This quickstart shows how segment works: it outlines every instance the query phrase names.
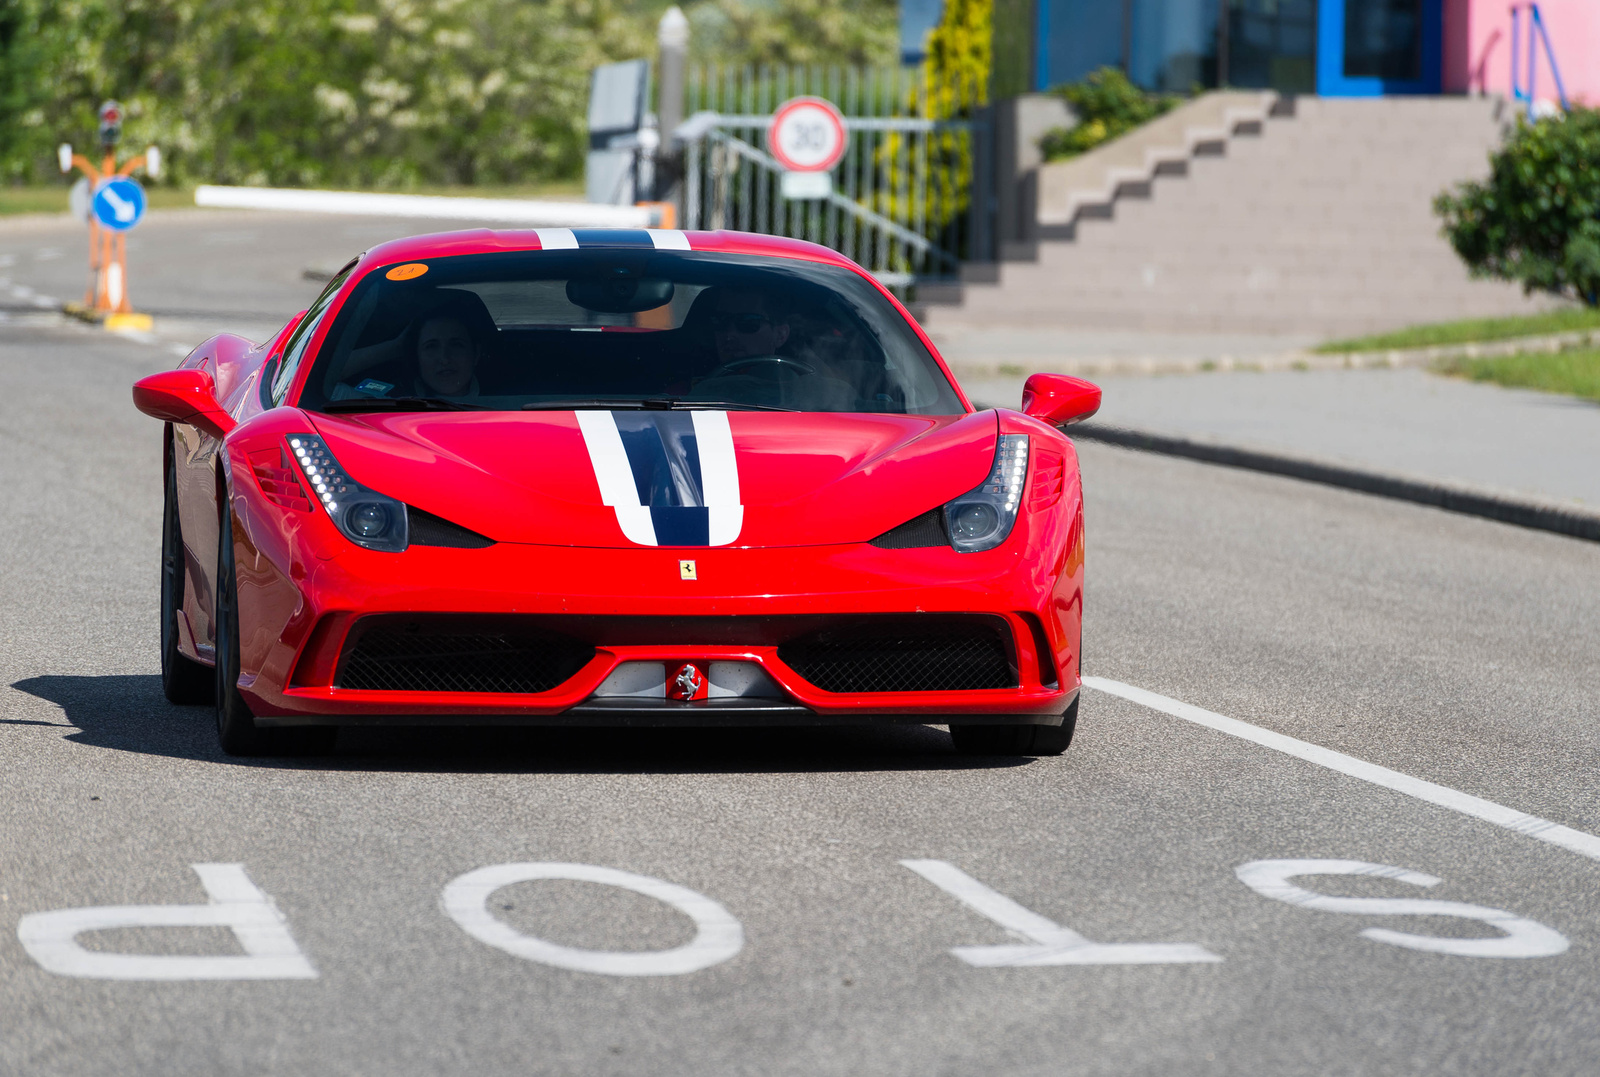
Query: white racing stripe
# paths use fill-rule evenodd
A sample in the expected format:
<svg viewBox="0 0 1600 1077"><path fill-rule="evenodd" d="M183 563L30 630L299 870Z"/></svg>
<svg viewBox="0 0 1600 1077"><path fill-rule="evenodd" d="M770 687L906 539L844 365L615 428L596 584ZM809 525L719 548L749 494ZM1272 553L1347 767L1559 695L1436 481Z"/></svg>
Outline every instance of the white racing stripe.
<svg viewBox="0 0 1600 1077"><path fill-rule="evenodd" d="M648 233L655 248L659 250L681 250L686 251L691 249L690 245L684 232L680 230L668 229L650 229Z"/></svg>
<svg viewBox="0 0 1600 1077"><path fill-rule="evenodd" d="M1600 837L1368 762L1123 683L1099 677L1083 677L1083 685L1182 719L1262 746L1571 851L1600 861Z"/></svg>
<svg viewBox="0 0 1600 1077"><path fill-rule="evenodd" d="M578 249L579 245L572 228L535 228L542 250L571 249Z"/></svg>
<svg viewBox="0 0 1600 1077"><path fill-rule="evenodd" d="M578 251L578 239L571 229L534 229L533 234L539 236L539 245L543 250L552 251Z"/></svg>
<svg viewBox="0 0 1600 1077"><path fill-rule="evenodd" d="M742 509L735 451L728 414L722 411L693 411L692 417L700 466L703 500L708 509L709 523L708 543L712 546L726 545L736 540L742 529Z"/></svg>
<svg viewBox="0 0 1600 1077"><path fill-rule="evenodd" d="M649 508L641 504L630 464L617 427L611 412L578 410L575 414L589 454L600 490L603 504L613 507L620 527L629 540L641 545L658 546Z"/></svg>

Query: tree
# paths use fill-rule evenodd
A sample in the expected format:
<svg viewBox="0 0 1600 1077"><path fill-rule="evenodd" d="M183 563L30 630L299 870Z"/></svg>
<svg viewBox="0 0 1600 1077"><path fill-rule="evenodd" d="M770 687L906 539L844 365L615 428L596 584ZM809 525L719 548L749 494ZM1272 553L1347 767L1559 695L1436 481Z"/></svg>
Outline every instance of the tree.
<svg viewBox="0 0 1600 1077"><path fill-rule="evenodd" d="M844 0L702 0L685 8L691 24L691 50L696 61L729 66L760 66L824 64L850 66L885 66L896 62L898 47L897 5L891 0L862 0L853 4Z"/></svg>
<svg viewBox="0 0 1600 1077"><path fill-rule="evenodd" d="M1567 114L1527 123L1521 119L1505 145L1492 155L1489 179L1460 184L1436 197L1433 210L1445 221L1442 231L1474 274L1521 282L1526 292L1541 291L1582 300L1591 307L1600 303L1600 111L1578 107Z"/></svg>

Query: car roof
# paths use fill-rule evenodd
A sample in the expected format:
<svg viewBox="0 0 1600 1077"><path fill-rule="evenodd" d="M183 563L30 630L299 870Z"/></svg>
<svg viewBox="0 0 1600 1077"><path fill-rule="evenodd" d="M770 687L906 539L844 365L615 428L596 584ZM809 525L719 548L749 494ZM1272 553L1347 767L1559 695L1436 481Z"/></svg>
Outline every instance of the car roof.
<svg viewBox="0 0 1600 1077"><path fill-rule="evenodd" d="M386 242L367 251L359 260L357 276L377 266L429 258L548 249L660 249L745 254L826 263L862 271L855 263L829 248L806 241L770 235L723 230L695 231L656 229L541 228L508 230L476 229L413 236Z"/></svg>

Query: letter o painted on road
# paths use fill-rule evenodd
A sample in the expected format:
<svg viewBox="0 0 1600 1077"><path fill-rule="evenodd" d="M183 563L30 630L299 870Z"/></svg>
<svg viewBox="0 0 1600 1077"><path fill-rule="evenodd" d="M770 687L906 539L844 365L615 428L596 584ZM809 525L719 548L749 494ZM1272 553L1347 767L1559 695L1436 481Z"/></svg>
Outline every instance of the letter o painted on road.
<svg viewBox="0 0 1600 1077"><path fill-rule="evenodd" d="M744 940L741 923L716 901L673 883L612 868L572 863L532 862L488 866L461 875L448 884L440 897L444 911L470 936L515 956L564 969L616 976L653 976L676 975L698 971L734 957L742 948ZM494 916L488 909L488 900L496 890L517 883L538 880L583 881L613 886L659 900L694 920L697 930L695 937L683 946L661 951L626 952L589 950L560 945L519 932Z"/></svg>

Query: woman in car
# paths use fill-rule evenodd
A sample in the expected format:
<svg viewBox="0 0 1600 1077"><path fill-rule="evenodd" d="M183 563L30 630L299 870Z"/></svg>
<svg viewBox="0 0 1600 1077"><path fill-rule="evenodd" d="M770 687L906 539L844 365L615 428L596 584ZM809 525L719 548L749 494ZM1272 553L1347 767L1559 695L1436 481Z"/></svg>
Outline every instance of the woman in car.
<svg viewBox="0 0 1600 1077"><path fill-rule="evenodd" d="M335 386L329 400L343 400L367 397L407 397L468 399L479 396L481 390L476 374L485 346L486 334L496 331L480 298L467 292L441 296L396 338L352 351L343 377ZM401 365L398 384L371 375L358 379L359 374L398 360Z"/></svg>

